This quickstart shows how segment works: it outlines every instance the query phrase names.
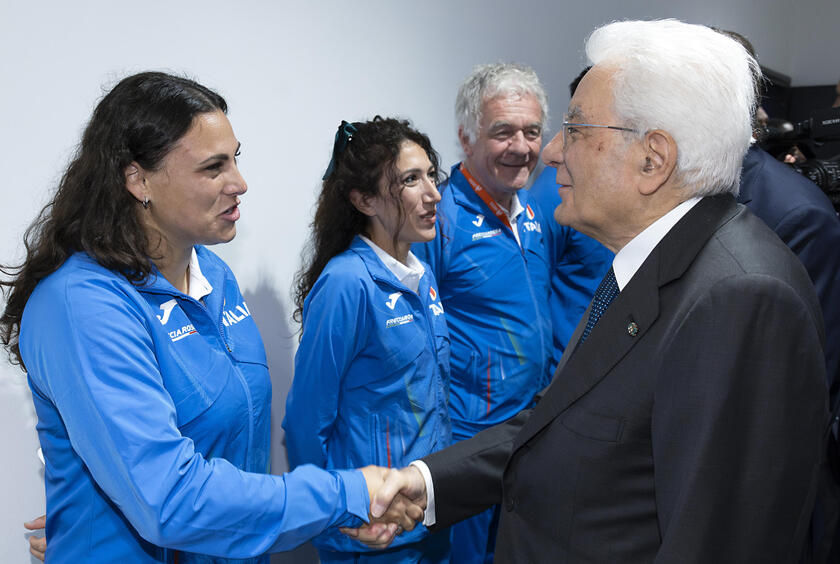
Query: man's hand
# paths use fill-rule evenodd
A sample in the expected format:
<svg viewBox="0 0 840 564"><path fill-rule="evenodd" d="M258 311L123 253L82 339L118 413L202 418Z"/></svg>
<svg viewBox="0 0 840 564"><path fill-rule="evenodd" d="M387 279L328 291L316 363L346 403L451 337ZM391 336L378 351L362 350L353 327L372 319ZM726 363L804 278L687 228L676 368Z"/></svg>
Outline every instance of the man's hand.
<svg viewBox="0 0 840 564"><path fill-rule="evenodd" d="M45 561L46 541L46 537L32 535L29 537L30 551L32 555L42 561ZM46 516L43 515L33 520L24 523L25 528L35 531L44 529L46 524Z"/></svg>
<svg viewBox="0 0 840 564"><path fill-rule="evenodd" d="M371 501L370 523L357 529L341 528L343 533L373 548L387 548L396 536L404 530L412 530L417 522L422 521L427 500L424 481L419 469L410 466L399 470L392 470L370 466L362 469L366 480Z"/></svg>

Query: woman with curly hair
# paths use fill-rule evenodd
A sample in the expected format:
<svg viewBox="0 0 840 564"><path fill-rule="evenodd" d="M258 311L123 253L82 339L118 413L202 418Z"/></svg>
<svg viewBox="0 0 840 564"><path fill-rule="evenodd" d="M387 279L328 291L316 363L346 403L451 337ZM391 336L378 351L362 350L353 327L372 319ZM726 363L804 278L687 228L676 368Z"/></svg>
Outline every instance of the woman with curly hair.
<svg viewBox="0 0 840 564"><path fill-rule="evenodd" d="M340 125L315 214L309 256L296 280L296 317L302 320L301 342L295 358L295 375L287 401L285 422L287 450L292 467L308 463L327 469L373 464L397 468L451 444L451 430L448 412L449 340L442 307L431 271L409 251L410 244L434 239L439 173L438 158L427 137L411 127L408 122L377 117L370 121ZM314 540L323 563L366 562L448 562L449 530L431 534L421 525L397 537L389 549L377 552L335 530L326 532Z"/></svg>

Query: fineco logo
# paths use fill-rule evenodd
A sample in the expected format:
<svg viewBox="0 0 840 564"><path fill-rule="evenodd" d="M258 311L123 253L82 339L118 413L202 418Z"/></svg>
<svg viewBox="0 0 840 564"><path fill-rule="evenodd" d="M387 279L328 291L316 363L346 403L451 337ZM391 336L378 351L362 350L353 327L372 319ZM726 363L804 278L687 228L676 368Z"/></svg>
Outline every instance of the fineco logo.
<svg viewBox="0 0 840 564"><path fill-rule="evenodd" d="M492 230L483 232L475 233L472 234L472 240L474 241L493 237L501 235L501 229L497 228Z"/></svg>
<svg viewBox="0 0 840 564"><path fill-rule="evenodd" d="M386 328L391 328L413 322L414 319L413 314L409 314L386 320Z"/></svg>

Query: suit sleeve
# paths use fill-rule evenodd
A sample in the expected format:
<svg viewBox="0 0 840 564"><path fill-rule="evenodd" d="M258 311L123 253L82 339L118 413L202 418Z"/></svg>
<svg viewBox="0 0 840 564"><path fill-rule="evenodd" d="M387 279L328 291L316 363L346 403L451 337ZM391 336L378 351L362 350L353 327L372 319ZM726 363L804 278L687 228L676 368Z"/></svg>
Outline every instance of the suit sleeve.
<svg viewBox="0 0 840 564"><path fill-rule="evenodd" d="M307 298L303 314L303 331L300 345L296 354L294 378L287 398L285 418L283 424L286 435L286 446L291 469L307 462L323 468L327 466L327 446L340 406L340 391L343 377L358 353L359 343L366 337L363 289L356 276L330 273L319 278Z"/></svg>
<svg viewBox="0 0 840 564"><path fill-rule="evenodd" d="M149 328L141 307L106 282L85 279L68 283L62 292L31 298L26 315L32 323L44 320L28 342L22 341L34 393L54 403L60 414L71 444L97 484L143 538L156 545L193 552L239 558L255 556L265 552L291 549L329 527L353 523L367 516L367 490L360 472L328 472L309 466L281 476L243 472L222 458L207 460L195 451L193 441L181 435L176 423L176 410L159 369Z"/></svg>
<svg viewBox="0 0 840 564"><path fill-rule="evenodd" d="M697 300L669 342L665 344L657 378L652 419L652 432L657 512L660 523L661 545L656 562L792 562L798 560L813 503L827 413L820 323L790 286L763 275L746 275L725 279Z"/></svg>
<svg viewBox="0 0 840 564"><path fill-rule="evenodd" d="M503 487L502 479L504 470L510 456L514 439L524 423L530 415L531 410L524 410L509 420L489 428L468 439L423 458L430 471L435 493L435 509L436 521L431 530L437 530L477 514L494 505L501 503Z"/></svg>

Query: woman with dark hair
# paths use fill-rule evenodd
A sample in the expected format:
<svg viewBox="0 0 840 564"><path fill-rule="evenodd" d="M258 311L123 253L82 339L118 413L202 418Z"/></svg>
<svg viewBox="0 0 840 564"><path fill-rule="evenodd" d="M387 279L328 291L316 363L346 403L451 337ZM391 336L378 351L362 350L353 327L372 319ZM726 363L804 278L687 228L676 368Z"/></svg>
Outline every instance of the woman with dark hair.
<svg viewBox="0 0 840 564"><path fill-rule="evenodd" d="M99 102L54 197L25 234L26 258L20 267L3 269L12 278L3 282L9 300L0 322L0 334L11 355L27 372L39 421L37 429L45 458L48 553L52 559L69 562L217 562L210 555L267 562L264 552L290 549L330 526L357 526L368 516L368 481L378 479L380 470L326 472L309 466L283 476L268 476L270 384L262 342L232 272L206 245L230 241L236 233L240 198L248 188L236 165L240 146L226 116L226 103L220 95L191 80L152 71L124 78Z"/></svg>
<svg viewBox="0 0 840 564"><path fill-rule="evenodd" d="M308 463L327 469L370 464L397 468L451 444L451 432L448 412L449 340L442 308L431 272L409 250L410 244L434 239L439 161L427 137L413 129L408 122L377 117L371 121L340 125L314 217L310 255L296 278L296 318L302 319L301 342L295 358L295 375L287 401L285 422L287 452L292 467ZM397 537L389 549L375 552L333 529L314 539L323 563L364 562L448 562L449 530L432 534L419 525L411 532Z"/></svg>

